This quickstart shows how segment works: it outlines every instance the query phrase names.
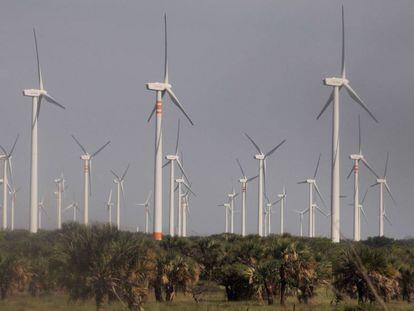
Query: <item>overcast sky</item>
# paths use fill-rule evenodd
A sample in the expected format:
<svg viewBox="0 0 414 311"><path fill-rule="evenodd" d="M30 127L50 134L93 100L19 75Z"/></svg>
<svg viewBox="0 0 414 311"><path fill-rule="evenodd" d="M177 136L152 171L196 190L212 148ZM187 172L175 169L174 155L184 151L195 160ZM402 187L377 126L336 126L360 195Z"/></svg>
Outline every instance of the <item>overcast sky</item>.
<svg viewBox="0 0 414 311"><path fill-rule="evenodd" d="M45 88L66 107L65 111L47 103L43 103L39 121L39 197L45 196L49 217L44 220L46 228L56 228L55 179L63 171L69 187L64 195L65 206L77 199L83 210L83 178L80 151L69 135L75 134L91 153L107 140L111 140L111 145L93 160L90 221L105 221L107 217L105 202L111 188L115 189L110 169L121 173L129 162L131 166L125 182L126 204L122 204L121 227L130 230L143 225L144 211L134 205L143 201L153 185L154 122L145 122L155 102L155 94L145 89L145 83L163 80L163 13L168 13L170 80L177 95L196 124L192 127L168 99L164 107L164 154L173 152L178 118L182 121L181 148L184 154L184 164L198 197L191 197L190 234L210 234L224 231L224 210L216 205L224 202L233 185L239 191L240 172L235 160L238 156L248 175L256 174L258 163L253 158L255 151L242 132L248 132L266 152L286 137L287 141L268 161L268 194L272 201L285 185L287 193L286 230L294 234L299 233L299 218L293 211L307 207L307 187L296 183L312 175L320 152L323 158L317 180L329 206L330 187L331 107L318 122L316 118L331 90L323 85L322 78L340 74L340 1L192 1L113 1L109 0L67 1L9 1L0 2L0 87L1 91L0 144L9 148L18 132L20 137L13 159L16 186L21 186L16 207L16 228L28 228L31 99L22 96L22 89L38 86L32 28L36 26ZM390 152L388 182L398 203L396 207L386 198L385 209L394 226L385 225L385 235L400 238L413 235L414 143L414 106L411 100L414 80L413 48L414 5L412 1L375 1L345 1L347 75L353 86L379 120L378 125L343 92L340 98L341 172L341 193L346 196L341 205L341 231L345 237L352 237L352 179L345 180L352 164L347 155L357 152L358 139L357 120L360 113L362 122L363 153L378 173L383 175L386 153ZM371 188L365 203L369 223L363 222L362 234L363 238L378 234L378 188ZM256 232L257 210L257 181L248 186L247 232ZM164 170L164 232L167 231L169 170ZM319 214L317 221L317 234L329 236L329 220ZM375 180L363 167L361 173L361 193ZM275 209L272 220L272 230L279 230L279 210ZM236 214L235 231L240 233L240 214ZM71 218L71 213L64 213L64 221ZM235 205L240 209L239 197Z"/></svg>

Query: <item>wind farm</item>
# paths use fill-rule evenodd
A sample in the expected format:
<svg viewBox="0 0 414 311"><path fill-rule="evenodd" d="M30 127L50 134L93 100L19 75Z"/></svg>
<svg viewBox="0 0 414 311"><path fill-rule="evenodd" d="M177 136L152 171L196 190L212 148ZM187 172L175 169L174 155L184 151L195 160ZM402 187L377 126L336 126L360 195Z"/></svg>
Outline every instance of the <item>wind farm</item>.
<svg viewBox="0 0 414 311"><path fill-rule="evenodd" d="M205 4L205 16L197 4L164 5L128 3L130 10L113 3L105 9L103 4L67 4L76 23L65 12L57 10L54 19L51 4L46 0L35 11L22 10L26 19L20 23L0 12L7 33L0 33L2 68L0 79L4 93L0 132L4 134L0 145L1 175L0 285L9 271L27 271L26 277L11 282L4 295L14 297L19 289L38 298L51 287L51 293L61 292L73 302L95 300L97 310L110 309L111 302L132 310L157 302L187 301L205 304L219 292L226 303L278 304L291 307L321 302L323 284L329 284L326 300L343 307L370 302L383 309L414 298L409 282L414 282L414 249L412 220L414 216L411 199L414 149L409 134L414 130L413 109L409 92L414 70L409 51L414 49L408 28L414 28L409 12L413 5L405 4L406 12L379 1L381 23L367 5L317 2L304 11L305 2L272 4ZM89 294L76 292L72 285L83 282L82 275L88 278ZM17 4L6 4L12 17L18 16ZM41 285L41 275L51 283ZM64 269L74 274L61 276ZM44 272L37 270L43 261ZM56 22L59 17L67 28Z"/></svg>

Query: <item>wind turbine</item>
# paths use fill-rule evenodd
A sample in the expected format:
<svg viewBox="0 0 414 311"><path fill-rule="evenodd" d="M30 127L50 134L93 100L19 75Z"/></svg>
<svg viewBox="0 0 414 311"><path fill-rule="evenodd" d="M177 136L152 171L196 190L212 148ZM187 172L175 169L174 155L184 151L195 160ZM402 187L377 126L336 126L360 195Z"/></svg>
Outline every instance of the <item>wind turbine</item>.
<svg viewBox="0 0 414 311"><path fill-rule="evenodd" d="M137 206L143 206L145 209L145 233L148 234L149 232L148 224L148 219L150 215L149 203L151 195L151 193L150 191L145 202L137 204Z"/></svg>
<svg viewBox="0 0 414 311"><path fill-rule="evenodd" d="M17 142L19 137L19 135L17 135L17 136L12 147L8 153L0 144L0 147L3 153L4 154L0 155L0 160L4 160L3 173L3 193L2 216L2 230L6 230L8 225L7 224L8 214L7 216L8 204L8 189L9 185L8 176L8 170L10 173L10 177L12 180L12 175L11 158Z"/></svg>
<svg viewBox="0 0 414 311"><path fill-rule="evenodd" d="M57 187L57 191L55 192L57 200L57 228L60 229L61 229L62 219L61 212L62 214L62 194L65 190L65 180L62 173L60 178L54 180L54 183L55 181Z"/></svg>
<svg viewBox="0 0 414 311"><path fill-rule="evenodd" d="M276 151L281 145L285 143L286 139L283 140L283 141L266 153L263 153L259 147L249 135L245 133L245 135L250 141L259 153L253 157L259 161L259 166L258 197L258 235L263 237L263 198L264 188L263 188L265 180L266 168L266 159Z"/></svg>
<svg viewBox="0 0 414 311"><path fill-rule="evenodd" d="M230 233L234 234L234 203L235 199L238 195L238 193L235 193L235 191L233 187L231 193L227 194L230 206Z"/></svg>
<svg viewBox="0 0 414 311"><path fill-rule="evenodd" d="M129 163L124 172L121 176L117 175L112 169L111 172L114 176L115 177L114 182L117 186L117 192L116 211L116 219L117 229L120 230L120 211L121 191L125 202L123 183L126 175L130 166Z"/></svg>
<svg viewBox="0 0 414 311"><path fill-rule="evenodd" d="M384 206L384 186L394 204L396 205L396 202L392 194L386 178L388 166L389 158L389 153L387 153L386 163L385 166L384 175L376 180L376 183L370 186L373 187L379 185L379 235L380 237L384 236L384 219L386 219L389 223L390 221L386 214Z"/></svg>
<svg viewBox="0 0 414 311"><path fill-rule="evenodd" d="M354 241L360 241L361 237L361 233L360 231L361 227L360 218L360 214L361 210L359 202L359 161L361 161L376 178L380 178L379 177L367 162L362 153L361 146L361 132L360 117L358 118L359 138L359 150L358 154L352 154L348 157L355 163L347 177L347 180L351 175L354 171L354 212L353 233Z"/></svg>
<svg viewBox="0 0 414 311"><path fill-rule="evenodd" d="M192 191L190 187L185 181L183 177L179 178L178 178L174 181L178 184L177 185L176 189L178 189L178 205L179 209L178 214L178 236L182 236L183 235L182 226L183 217L182 204L183 193L182 190L182 185L184 185L186 189L192 193L194 195L196 195Z"/></svg>
<svg viewBox="0 0 414 311"><path fill-rule="evenodd" d="M304 209L306 210L300 211L296 210L295 213L299 214L300 218L300 237L303 237L303 215L309 211L309 209Z"/></svg>
<svg viewBox="0 0 414 311"><path fill-rule="evenodd" d="M73 222L77 222L76 221L77 210L79 210L79 207L77 202L75 201L73 202L64 209L63 212L64 212L72 208L73 210Z"/></svg>
<svg viewBox="0 0 414 311"><path fill-rule="evenodd" d="M229 216L228 218L230 208L231 208L229 203L223 203L225 204L220 204L216 206L222 207L226 208L224 209L225 213L225 233L229 233L228 227L229 229L229 222L228 220Z"/></svg>
<svg viewBox="0 0 414 311"><path fill-rule="evenodd" d="M111 188L109 195L108 200L106 204L106 205L108 212L108 223L111 227L112 223L112 205L113 207L112 198L112 190Z"/></svg>
<svg viewBox="0 0 414 311"><path fill-rule="evenodd" d="M174 192L175 177L174 170L174 162L176 161L183 175L186 179L188 182L188 179L186 175L183 167L178 155L178 151L180 132L180 120L178 120L177 138L176 143L175 154L165 156L168 161L162 166L164 167L168 165L170 165L170 199L169 222L169 232L170 236L174 236L175 235L174 228L174 222L175 216L174 205L175 201Z"/></svg>
<svg viewBox="0 0 414 311"><path fill-rule="evenodd" d="M42 99L59 107L65 110L65 107L60 104L51 96L48 93L44 88L40 64L36 34L35 29L33 29L35 43L37 63L39 85L38 89L27 89L23 90L23 95L32 98L32 110L31 133L31 164L30 187L30 203L29 201L30 209L30 233L37 233L38 223L37 219L38 201L38 121Z"/></svg>
<svg viewBox="0 0 414 311"><path fill-rule="evenodd" d="M271 214L273 214L273 206L279 201L271 202L270 201L266 195L267 205L266 203L265 216L265 236L269 236L271 233Z"/></svg>
<svg viewBox="0 0 414 311"><path fill-rule="evenodd" d="M15 209L16 203L17 193L20 189L20 187L18 188L17 189L9 185L9 193L11 196L11 221L10 228L13 232L14 228L14 226L15 220L14 222L15 216L14 218L15 213Z"/></svg>
<svg viewBox="0 0 414 311"><path fill-rule="evenodd" d="M279 199L275 202L277 203L280 202L280 234L282 235L284 232L284 209L286 206L286 194L285 187L283 187L283 192L277 195Z"/></svg>
<svg viewBox="0 0 414 311"><path fill-rule="evenodd" d="M315 188L317 194L320 198L325 207L326 205L318 187L316 182L316 178L320 162L321 157L320 153L318 159L313 177L313 178L308 179L298 182L298 184L308 184L309 186L309 208L308 206L309 212L309 237L314 237L315 235L315 230L314 226L315 222L315 214L316 210L314 209L317 209L322 212L322 211L315 203L313 198L314 194L314 190Z"/></svg>
<svg viewBox="0 0 414 311"><path fill-rule="evenodd" d="M245 174L240 162L237 158L236 161L237 162L242 174L242 178L239 181L241 185L242 193L242 200L241 221L241 235L244 237L246 234L246 200L247 184L258 177L258 175L255 176L250 178L247 178L246 174Z"/></svg>
<svg viewBox="0 0 414 311"><path fill-rule="evenodd" d="M148 119L148 122L154 114L156 114L155 135L155 150L154 181L154 229L153 236L155 240L162 240L162 99L166 92L173 102L181 111L193 126L193 123L176 96L172 90L172 86L169 82L168 73L167 40L167 18L165 13L164 18L164 43L165 51L164 74L164 82L146 83L146 89L156 92L156 103Z"/></svg>
<svg viewBox="0 0 414 311"><path fill-rule="evenodd" d="M358 207L357 211L358 215L358 221L354 226L356 225L357 227L357 231L359 235L359 240L357 241L360 241L361 237L361 226L360 215L362 214L367 224L368 222L367 217L363 206L368 192L370 188L368 188L365 193L361 202L358 202ZM351 203L350 206L354 206L355 203Z"/></svg>
<svg viewBox="0 0 414 311"><path fill-rule="evenodd" d="M352 99L357 103L377 122L377 120L359 96L351 86L349 81L346 76L345 65L345 38L344 15L344 10L342 5L342 57L341 76L337 77L325 78L323 81L325 85L333 88L328 100L317 117L318 120L332 101L333 103L333 111L332 116L333 120L332 145L331 188L331 238L333 242L339 242L340 238L340 155L339 132L339 91L344 87Z"/></svg>
<svg viewBox="0 0 414 311"><path fill-rule="evenodd" d="M38 229L41 229L42 227L42 211L47 217L47 213L44 204L44 196L41 201L38 204Z"/></svg>
<svg viewBox="0 0 414 311"><path fill-rule="evenodd" d="M83 153L79 158L85 162L83 166L84 170L84 224L88 226L89 206L89 197L91 194L91 160L105 148L110 142L110 141L107 142L96 151L90 155L85 148L73 134L72 137L77 144L79 146Z"/></svg>

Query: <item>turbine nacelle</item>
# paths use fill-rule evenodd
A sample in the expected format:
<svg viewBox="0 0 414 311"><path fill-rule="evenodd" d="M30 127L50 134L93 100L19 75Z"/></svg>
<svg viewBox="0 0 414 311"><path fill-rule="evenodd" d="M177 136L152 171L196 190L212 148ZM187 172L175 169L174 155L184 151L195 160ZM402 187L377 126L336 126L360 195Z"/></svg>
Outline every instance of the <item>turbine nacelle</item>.
<svg viewBox="0 0 414 311"><path fill-rule="evenodd" d="M349 83L349 80L345 78L341 78L331 77L332 78L327 78L323 79L323 83L328 86L340 87L344 85Z"/></svg>
<svg viewBox="0 0 414 311"><path fill-rule="evenodd" d="M180 178L175 180L177 183L184 183L184 179L183 178Z"/></svg>
<svg viewBox="0 0 414 311"><path fill-rule="evenodd" d="M376 180L378 184L379 183L386 183L386 179L382 178L380 178Z"/></svg>
<svg viewBox="0 0 414 311"><path fill-rule="evenodd" d="M171 84L167 83L154 82L152 83L147 83L146 86L147 90L158 91L165 91L166 89L170 89L172 87Z"/></svg>
<svg viewBox="0 0 414 311"><path fill-rule="evenodd" d="M80 159L85 160L90 160L92 158L90 154L84 154L80 156Z"/></svg>
<svg viewBox="0 0 414 311"><path fill-rule="evenodd" d="M165 158L168 160L173 161L178 159L178 156L176 155L167 155Z"/></svg>
<svg viewBox="0 0 414 311"><path fill-rule="evenodd" d="M308 179L305 181L309 184L315 184L316 182L316 180L314 179Z"/></svg>
<svg viewBox="0 0 414 311"><path fill-rule="evenodd" d="M362 154L352 154L348 157L352 160L362 160L364 158Z"/></svg>
<svg viewBox="0 0 414 311"><path fill-rule="evenodd" d="M247 178L242 178L238 180L240 181L239 182L243 184L243 183L247 183Z"/></svg>
<svg viewBox="0 0 414 311"><path fill-rule="evenodd" d="M265 155L263 154L256 154L254 157L255 159L260 160L264 160L265 159Z"/></svg>
<svg viewBox="0 0 414 311"><path fill-rule="evenodd" d="M47 91L46 90L36 89L27 89L23 90L23 95L29 97L39 97L43 95L47 95Z"/></svg>

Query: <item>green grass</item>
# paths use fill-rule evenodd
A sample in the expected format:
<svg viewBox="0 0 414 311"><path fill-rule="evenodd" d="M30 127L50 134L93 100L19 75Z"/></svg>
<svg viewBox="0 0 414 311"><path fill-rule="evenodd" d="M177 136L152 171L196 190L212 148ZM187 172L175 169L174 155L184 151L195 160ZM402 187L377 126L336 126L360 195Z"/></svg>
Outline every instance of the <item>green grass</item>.
<svg viewBox="0 0 414 311"><path fill-rule="evenodd" d="M367 305L358 310L356 301L348 300L344 301L336 308L330 303L333 297L332 293L321 288L308 305L299 304L296 298L292 297L288 297L286 307L282 308L278 303L278 297L275 297L275 305L271 306L267 306L265 302L250 301L234 302L227 302L223 293L214 291L204 295L200 303L196 304L190 295L185 295L179 294L173 303L159 303L155 302L153 297L150 297L148 302L144 306L145 311L165 311L169 310L190 311L216 311L223 310L234 311L277 310L295 310L299 311L316 310L336 310L340 311L363 310L380 310L379 305ZM32 297L26 294L19 294L0 302L0 310L5 311L43 311L48 310L71 311L77 310L82 311L91 311L95 310L95 305L93 301L81 302L73 302L69 301L67 296L62 294L50 295L46 295L39 297ZM402 311L414 310L414 304L408 304L404 302L393 302L386 305L391 310ZM128 310L121 303L117 302L105 307L105 310L112 311Z"/></svg>

